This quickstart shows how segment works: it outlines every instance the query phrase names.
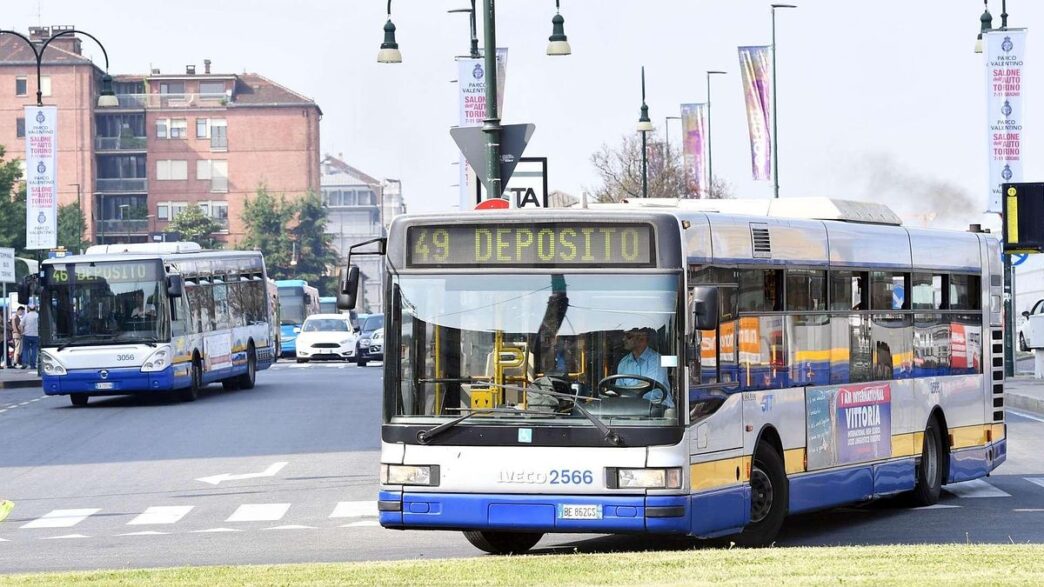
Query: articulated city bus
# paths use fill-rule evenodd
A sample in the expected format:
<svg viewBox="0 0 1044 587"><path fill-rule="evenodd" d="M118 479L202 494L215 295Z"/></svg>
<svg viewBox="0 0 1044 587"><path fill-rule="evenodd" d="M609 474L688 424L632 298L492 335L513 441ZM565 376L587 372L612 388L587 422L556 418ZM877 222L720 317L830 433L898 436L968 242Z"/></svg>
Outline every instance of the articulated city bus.
<svg viewBox="0 0 1044 587"><path fill-rule="evenodd" d="M884 206L818 199L781 203L757 216L706 212L678 203L587 210L501 211L395 218L386 243L386 344L391 348L385 366L379 502L380 522L386 528L461 530L476 547L494 553L521 552L533 547L544 533L652 533L709 537L732 535L739 545L771 543L787 515L903 493L917 505L935 504L943 484L986 476L1005 459L1000 248L989 234L908 229ZM357 281L352 268L343 283L344 306L353 303Z"/></svg>
<svg viewBox="0 0 1044 587"><path fill-rule="evenodd" d="M266 271L261 253L249 251L202 251L195 243L150 243L131 245L101 245L89 248L86 254L46 260L43 264L40 325L41 347L40 361L45 394L70 396L73 406L85 406L90 396L176 391L183 401L194 401L205 384L220 381L226 389L252 389L256 371L265 369L274 361L276 330L266 289Z"/></svg>
<svg viewBox="0 0 1044 587"><path fill-rule="evenodd" d="M296 355L296 339L301 327L308 316L320 313L320 301L318 289L309 285L306 280L294 279L292 280L277 280L280 314L279 312L280 334L280 356L288 356L292 357Z"/></svg>

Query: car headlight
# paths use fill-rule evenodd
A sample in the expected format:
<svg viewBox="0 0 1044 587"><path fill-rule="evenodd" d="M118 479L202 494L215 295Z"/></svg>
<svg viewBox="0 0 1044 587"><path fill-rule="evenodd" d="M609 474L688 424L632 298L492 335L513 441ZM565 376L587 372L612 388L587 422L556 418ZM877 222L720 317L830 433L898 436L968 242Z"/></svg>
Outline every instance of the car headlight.
<svg viewBox="0 0 1044 587"><path fill-rule="evenodd" d="M53 356L46 352L40 352L40 360L44 374L53 376L64 375L68 374L65 367Z"/></svg>
<svg viewBox="0 0 1044 587"><path fill-rule="evenodd" d="M398 465L380 464L380 483L388 485L412 485L439 486L439 467L435 465Z"/></svg>
<svg viewBox="0 0 1044 587"><path fill-rule="evenodd" d="M170 365L170 348L160 348L149 355L145 360L141 368L141 372L154 372L161 371Z"/></svg>
<svg viewBox="0 0 1044 587"><path fill-rule="evenodd" d="M617 488L622 489L677 489L681 487L681 468L651 468L629 469L621 468L616 470L616 476Z"/></svg>
<svg viewBox="0 0 1044 587"><path fill-rule="evenodd" d="M352 345L353 340L349 338L350 339L340 340L338 344L342 346L348 345Z"/></svg>
<svg viewBox="0 0 1044 587"><path fill-rule="evenodd" d="M383 332L378 332L373 335L371 341L375 342L378 341L383 340Z"/></svg>
<svg viewBox="0 0 1044 587"><path fill-rule="evenodd" d="M370 344L371 340L368 338L363 338L358 342L363 346L367 346Z"/></svg>

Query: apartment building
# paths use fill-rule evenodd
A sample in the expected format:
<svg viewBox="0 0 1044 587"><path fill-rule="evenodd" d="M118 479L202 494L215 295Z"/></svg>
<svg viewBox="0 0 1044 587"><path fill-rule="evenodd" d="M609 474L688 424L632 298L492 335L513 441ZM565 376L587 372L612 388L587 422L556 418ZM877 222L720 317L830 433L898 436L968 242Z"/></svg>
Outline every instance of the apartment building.
<svg viewBox="0 0 1044 587"><path fill-rule="evenodd" d="M225 74L212 72L211 61L205 59L200 72L195 65L187 65L183 73L164 73L155 68L147 75L113 75L113 87L120 105L110 108L96 107L101 71L82 56L80 40L71 34L58 52L48 47L43 65L50 81L45 81L45 102L59 107L59 202L73 202L78 191L89 210L90 240L101 243L146 241L150 232L164 232L173 218L188 206L198 206L221 226L220 239L233 244L244 236L241 214L245 200L263 185L270 191L292 198L319 191L319 122L322 112L315 102L257 73ZM35 100L35 79L20 82L36 69L31 50L23 45L20 53L7 53L17 47L7 35L0 35L0 89L0 117L11 120L0 121L0 141L12 154L24 153L24 142L18 142L17 112ZM62 27L30 29L31 38L39 43Z"/></svg>
<svg viewBox="0 0 1044 587"><path fill-rule="evenodd" d="M322 175L321 186L322 199L328 210L326 233L333 236L333 245L344 260L351 245L384 236L393 218L406 212L402 192L401 181L394 179L379 180L346 163L341 155L336 156L326 155L321 162ZM383 257L375 256L361 256L353 259L353 264L359 266L362 275L360 311L370 313L383 312L381 281Z"/></svg>

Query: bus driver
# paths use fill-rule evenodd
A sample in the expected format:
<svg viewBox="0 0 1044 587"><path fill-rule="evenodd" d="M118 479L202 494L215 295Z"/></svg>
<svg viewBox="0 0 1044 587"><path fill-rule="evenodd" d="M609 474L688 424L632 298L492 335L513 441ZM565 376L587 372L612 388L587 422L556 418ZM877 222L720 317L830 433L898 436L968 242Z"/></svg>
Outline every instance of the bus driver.
<svg viewBox="0 0 1044 587"><path fill-rule="evenodd" d="M638 375L650 378L660 383L664 388L669 389L667 373L666 368L661 365L661 355L649 346L649 340L652 332L651 328L632 328L624 334L624 347L628 352L618 363L617 373ZM661 401L664 391L657 387L642 395L644 399L651 401ZM634 379L621 379L619 385L636 386L645 385L642 381ZM674 405L670 394L662 400L664 406L668 408Z"/></svg>

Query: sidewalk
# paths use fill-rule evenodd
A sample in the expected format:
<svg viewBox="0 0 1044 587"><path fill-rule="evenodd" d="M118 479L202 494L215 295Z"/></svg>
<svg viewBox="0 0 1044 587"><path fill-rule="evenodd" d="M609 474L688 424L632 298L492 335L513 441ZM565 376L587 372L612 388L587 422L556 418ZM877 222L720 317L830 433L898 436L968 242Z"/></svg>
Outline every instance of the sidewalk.
<svg viewBox="0 0 1044 587"><path fill-rule="evenodd" d="M0 390L7 389L25 388L42 387L41 379L38 375L35 369L13 369L5 368L0 370Z"/></svg>
<svg viewBox="0 0 1044 587"><path fill-rule="evenodd" d="M1030 411L1044 415L1044 379L1035 379L1031 376L1020 376L1006 379L1004 383L1005 397L1005 406L1012 408Z"/></svg>

